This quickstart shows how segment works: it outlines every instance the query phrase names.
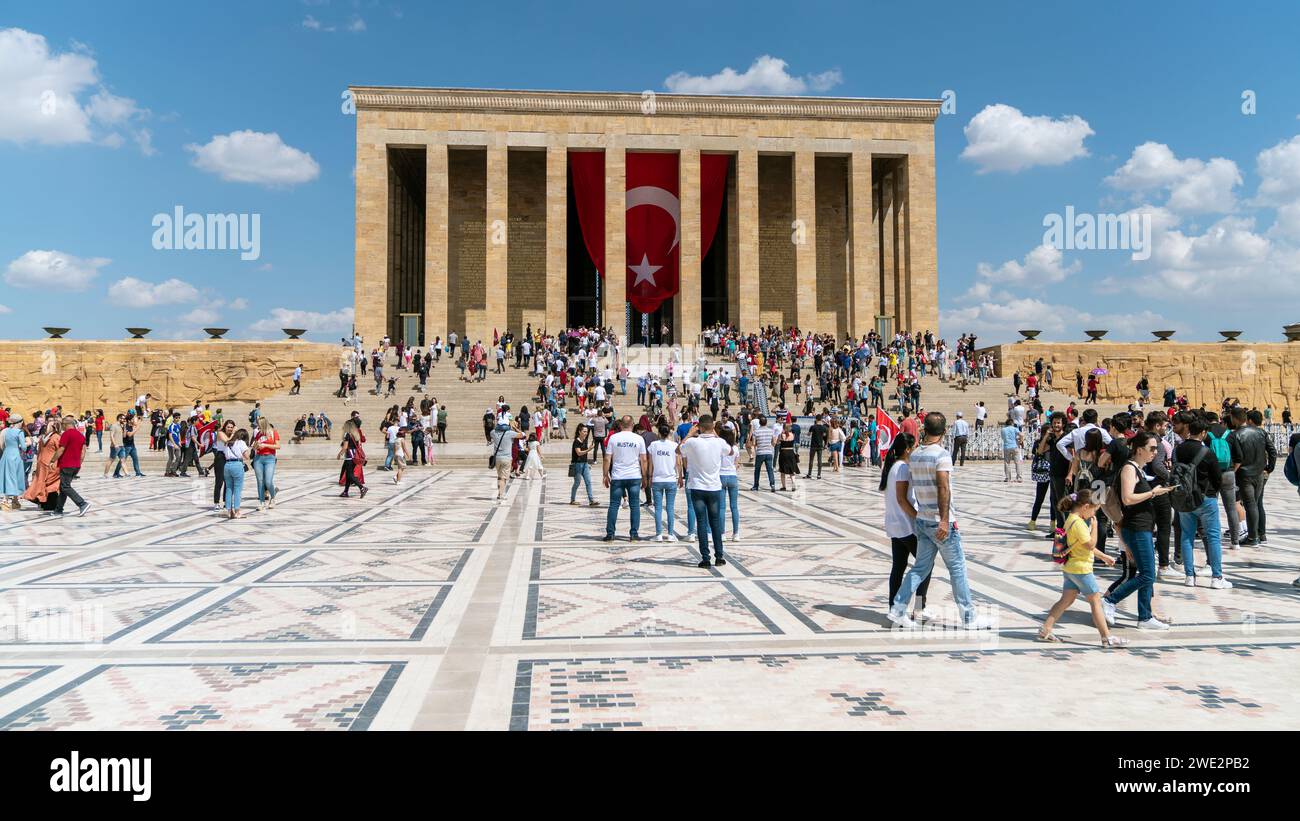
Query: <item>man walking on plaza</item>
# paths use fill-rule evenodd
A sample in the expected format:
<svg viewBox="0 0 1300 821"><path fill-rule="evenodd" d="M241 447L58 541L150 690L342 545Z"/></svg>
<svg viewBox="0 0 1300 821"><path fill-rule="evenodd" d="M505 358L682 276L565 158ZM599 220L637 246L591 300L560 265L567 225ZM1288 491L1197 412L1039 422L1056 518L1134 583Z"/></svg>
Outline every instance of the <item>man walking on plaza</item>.
<svg viewBox="0 0 1300 821"><path fill-rule="evenodd" d="M1241 408L1234 408L1231 413L1236 437L1241 453L1242 462L1237 472L1236 482L1246 514L1247 528L1247 539L1241 544L1254 547L1266 542L1263 494L1265 483L1276 463L1277 453L1271 437L1262 430L1263 416L1258 410L1245 411Z"/></svg>
<svg viewBox="0 0 1300 821"><path fill-rule="evenodd" d="M941 444L946 428L946 420L942 413L932 412L925 416L923 442L913 451L908 463L910 474L910 486L917 500L915 507L904 500L899 500L905 514L914 520L917 549L917 559L908 571L888 613L889 620L902 627L914 627L915 623L907 614L908 605L915 591L931 572L936 554L941 555L948 570L953 596L961 615L963 625L968 629L985 629L993 626L992 619L977 614L971 600L966 575L964 558L955 513L952 508L950 476L952 472L952 458Z"/></svg>
<svg viewBox="0 0 1300 821"><path fill-rule="evenodd" d="M952 457L959 466L964 466L970 429L969 423L964 419L962 411L957 411L953 429L953 450Z"/></svg>
<svg viewBox="0 0 1300 821"><path fill-rule="evenodd" d="M679 487L689 483L697 527L698 542L701 558L698 567L709 568L709 540L712 536L714 563L718 567L727 564L723 555L723 491L720 474L723 456L731 452L731 446L715 433L714 417L705 413L679 447L685 477L678 478Z"/></svg>
<svg viewBox="0 0 1300 821"><path fill-rule="evenodd" d="M1016 483L1022 482L1020 466L1020 449L1023 443L1020 426L1016 425L1013 418L1008 417L1000 431L1002 443L1002 459L1004 467L1004 482L1011 482L1012 465L1014 465Z"/></svg>
<svg viewBox="0 0 1300 821"><path fill-rule="evenodd" d="M811 479L814 460L817 466L817 478L822 478L823 454L830 430L823 417L818 415L810 428L810 432L807 478Z"/></svg>
<svg viewBox="0 0 1300 821"><path fill-rule="evenodd" d="M73 487L73 482L78 476L82 463L82 458L86 443L84 435L77 429L76 420L71 416L65 416L63 422L63 430L54 457L59 471L60 483L58 498L53 515L63 515L67 499L71 498L78 509L78 516L84 516L90 506Z"/></svg>
<svg viewBox="0 0 1300 821"><path fill-rule="evenodd" d="M749 440L750 448L755 453L754 464L754 480L751 490L756 492L759 488L759 481L760 471L765 464L770 488L772 492L776 492L774 468L774 444L775 432L772 427L768 427L766 416L759 414L756 423L751 431Z"/></svg>
<svg viewBox="0 0 1300 821"><path fill-rule="evenodd" d="M605 487L610 489L609 507L607 512L606 531L603 541L613 541L615 533L618 513L622 497L626 494L631 513L630 534L631 541L639 541L640 495L642 488L648 485L650 475L648 453L644 439L632 431L633 420L630 415L621 417L618 423L619 430L609 438L603 461L603 479Z"/></svg>

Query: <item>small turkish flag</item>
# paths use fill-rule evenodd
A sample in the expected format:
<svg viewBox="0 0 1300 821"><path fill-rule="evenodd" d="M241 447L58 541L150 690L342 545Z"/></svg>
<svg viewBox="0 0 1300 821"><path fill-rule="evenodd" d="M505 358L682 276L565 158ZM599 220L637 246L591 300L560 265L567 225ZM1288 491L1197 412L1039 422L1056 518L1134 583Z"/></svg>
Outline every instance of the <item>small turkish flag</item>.
<svg viewBox="0 0 1300 821"><path fill-rule="evenodd" d="M879 406L876 410L877 432L877 443L878 453L882 454L888 451L894 439L900 432L899 425Z"/></svg>

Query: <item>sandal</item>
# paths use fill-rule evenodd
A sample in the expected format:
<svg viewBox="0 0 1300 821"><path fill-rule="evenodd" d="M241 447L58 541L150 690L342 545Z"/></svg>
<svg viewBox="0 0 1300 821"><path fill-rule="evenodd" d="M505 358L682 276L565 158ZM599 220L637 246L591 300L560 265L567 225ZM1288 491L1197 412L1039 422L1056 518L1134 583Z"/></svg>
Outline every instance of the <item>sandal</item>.
<svg viewBox="0 0 1300 821"><path fill-rule="evenodd" d="M1102 641L1102 646L1108 648L1125 647L1130 643L1128 639L1111 635Z"/></svg>
<svg viewBox="0 0 1300 821"><path fill-rule="evenodd" d="M1037 641L1052 643L1059 643L1063 641L1063 639L1053 633L1045 633L1039 632L1036 638Z"/></svg>

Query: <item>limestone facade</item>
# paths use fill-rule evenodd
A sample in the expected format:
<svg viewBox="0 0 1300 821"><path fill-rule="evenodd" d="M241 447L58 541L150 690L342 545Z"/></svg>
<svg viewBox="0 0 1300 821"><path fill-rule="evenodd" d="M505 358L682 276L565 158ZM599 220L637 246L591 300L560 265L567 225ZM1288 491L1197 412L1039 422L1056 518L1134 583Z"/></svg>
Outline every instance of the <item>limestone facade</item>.
<svg viewBox="0 0 1300 821"><path fill-rule="evenodd" d="M726 208L725 319L747 329L766 323L861 335L876 327L938 331L934 156L934 123L941 101L831 98L725 97L687 95L353 87L357 116L355 307L357 330L369 340L402 332L390 290L410 291L409 282L394 282L389 157L394 150L424 152L424 267L421 319L424 345L451 332L489 340L493 329L522 331L524 324L553 329L567 323L568 186L567 157L569 151L604 151L606 180L605 251L608 275L601 283L604 323L622 330L625 326L625 176L628 151L666 151L680 154L681 278L671 317L674 342L694 340L702 325L699 158L702 153L731 155Z"/></svg>
<svg viewBox="0 0 1300 821"><path fill-rule="evenodd" d="M1137 396L1136 385L1144 374L1148 379L1152 401L1159 405L1164 388L1172 386L1195 407L1203 404L1216 410L1225 398L1235 398L1245 407L1274 407L1276 420L1286 406L1300 411L1300 343L1192 343L1172 342L1131 343L1098 341L1073 343L1025 342L992 347L998 375L1009 377L1017 370L1025 376L1039 357L1053 366L1054 385L1072 392L1076 369L1086 377L1093 368L1105 368L1109 373L1099 378L1099 399L1108 402L1130 402Z"/></svg>
<svg viewBox="0 0 1300 821"><path fill-rule="evenodd" d="M150 393L154 398L152 405L187 407L196 402L255 401L289 388L296 365L303 365L303 381L338 374L341 346L301 341L244 341L210 340L197 342L136 340L122 341L86 341L67 339L0 342L0 403L23 415L58 405L73 413L103 408L107 414L132 407L139 394Z"/></svg>

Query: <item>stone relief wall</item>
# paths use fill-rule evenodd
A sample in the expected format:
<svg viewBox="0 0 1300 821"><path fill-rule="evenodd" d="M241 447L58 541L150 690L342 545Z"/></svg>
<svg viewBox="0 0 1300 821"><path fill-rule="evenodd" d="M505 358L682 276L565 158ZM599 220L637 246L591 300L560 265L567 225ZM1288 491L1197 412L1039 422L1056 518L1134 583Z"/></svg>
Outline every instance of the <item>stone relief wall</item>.
<svg viewBox="0 0 1300 821"><path fill-rule="evenodd" d="M335 345L297 341L268 342L213 340L197 342L181 341L90 341L49 339L32 341L0 341L0 403L24 414L58 405L73 413L102 408L108 413L131 406L141 393L152 393L155 404L180 407L198 400L206 402L259 400L290 387L295 366L303 364L303 381L337 374L341 348Z"/></svg>
<svg viewBox="0 0 1300 821"><path fill-rule="evenodd" d="M1225 397L1237 399L1243 406L1262 408L1272 406L1277 414L1286 406L1300 411L1300 343L1182 343L1170 341L1145 343L1093 342L1068 343L1026 342L992 347L999 376L1011 376L1015 369L1026 375L1039 357L1053 366L1055 387L1072 393L1075 370L1087 375L1093 368L1104 368L1110 373L1099 378L1099 399L1109 402L1131 402L1137 395L1135 386L1144 374L1148 378L1152 401L1159 403L1165 387L1172 386L1195 407L1203 404L1216 409Z"/></svg>

